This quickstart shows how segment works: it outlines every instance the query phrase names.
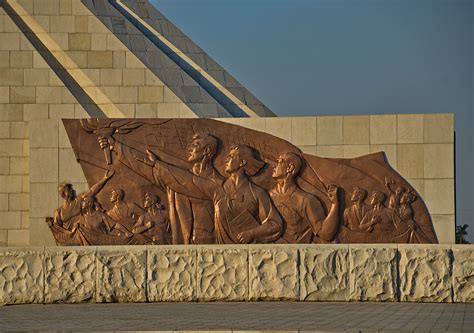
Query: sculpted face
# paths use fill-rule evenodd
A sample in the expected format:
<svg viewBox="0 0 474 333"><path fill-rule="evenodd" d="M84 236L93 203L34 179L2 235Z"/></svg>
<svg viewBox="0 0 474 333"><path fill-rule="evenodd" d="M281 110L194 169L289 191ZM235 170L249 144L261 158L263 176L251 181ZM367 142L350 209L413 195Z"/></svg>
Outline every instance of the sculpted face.
<svg viewBox="0 0 474 333"><path fill-rule="evenodd" d="M63 185L65 186L60 186L58 190L59 192L59 193L63 199L70 201L74 200L76 196L76 193L72 186L73 185Z"/></svg>
<svg viewBox="0 0 474 333"><path fill-rule="evenodd" d="M395 191L395 192L397 196L401 196L404 192L404 188L402 187L397 187Z"/></svg>
<svg viewBox="0 0 474 333"><path fill-rule="evenodd" d="M188 147L188 161L191 162L196 162L202 159L205 153L205 149L206 147L204 146L202 141L198 139L194 139L190 145Z"/></svg>
<svg viewBox="0 0 474 333"><path fill-rule="evenodd" d="M111 191L111 193L110 202L113 203L117 202L121 197L117 190L115 190L115 189Z"/></svg>
<svg viewBox="0 0 474 333"><path fill-rule="evenodd" d="M277 179L285 177L287 173L288 164L281 156L276 160L276 164L273 168L272 173L272 177L275 179Z"/></svg>
<svg viewBox="0 0 474 333"><path fill-rule="evenodd" d="M231 149L225 161L225 171L228 173L233 173L239 170L242 165L243 160L242 162L240 159L237 151L233 149Z"/></svg>
<svg viewBox="0 0 474 333"><path fill-rule="evenodd" d="M365 193L358 189L354 189L351 196L351 201L355 202L360 200L364 198Z"/></svg>
<svg viewBox="0 0 474 333"><path fill-rule="evenodd" d="M155 198L151 195L146 193L144 203L144 208L149 208L153 206L156 202Z"/></svg>
<svg viewBox="0 0 474 333"><path fill-rule="evenodd" d="M81 204L81 208L82 212L86 212L90 210L91 210L92 204L93 206L93 201L91 197L87 196L82 200Z"/></svg>
<svg viewBox="0 0 474 333"><path fill-rule="evenodd" d="M375 205L383 203L384 198L382 193L378 192L374 191L376 192L373 192L370 199L370 203L371 205Z"/></svg>

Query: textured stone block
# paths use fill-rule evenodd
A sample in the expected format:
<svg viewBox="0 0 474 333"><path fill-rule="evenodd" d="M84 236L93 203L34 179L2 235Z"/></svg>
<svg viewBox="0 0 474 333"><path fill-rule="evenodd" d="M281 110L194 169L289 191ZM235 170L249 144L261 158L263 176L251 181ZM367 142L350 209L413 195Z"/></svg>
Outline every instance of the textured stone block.
<svg viewBox="0 0 474 333"><path fill-rule="evenodd" d="M149 87L145 86L140 86L138 92L138 97L139 103L162 103L163 101L163 87L159 86L153 86Z"/></svg>
<svg viewBox="0 0 474 333"><path fill-rule="evenodd" d="M400 144L397 148L397 170L403 177L408 178L424 178L424 171L423 144Z"/></svg>
<svg viewBox="0 0 474 333"><path fill-rule="evenodd" d="M131 69L123 69L123 85L126 86L143 86L145 83L145 69L138 69L135 68Z"/></svg>
<svg viewBox="0 0 474 333"><path fill-rule="evenodd" d="M170 301L192 301L196 299L196 247L192 246L181 246L149 246L147 249L148 253L147 258L147 292L149 302Z"/></svg>
<svg viewBox="0 0 474 333"><path fill-rule="evenodd" d="M86 33L72 33L68 35L69 38L68 42L69 48L69 50L91 50L91 35Z"/></svg>
<svg viewBox="0 0 474 333"><path fill-rule="evenodd" d="M139 104L135 105L136 110L135 111L135 116L138 118L156 118L158 113L157 108L157 104Z"/></svg>
<svg viewBox="0 0 474 333"><path fill-rule="evenodd" d="M300 301L345 301L349 299L349 261L348 263L349 250L347 245L311 245L300 249Z"/></svg>
<svg viewBox="0 0 474 333"><path fill-rule="evenodd" d="M35 183L58 182L58 148L35 148L31 150L31 165L34 165L34 168L32 168L30 173L31 181Z"/></svg>
<svg viewBox="0 0 474 333"><path fill-rule="evenodd" d="M343 148L343 157L346 158L354 158L369 154L369 145L344 145Z"/></svg>
<svg viewBox="0 0 474 333"><path fill-rule="evenodd" d="M289 245L281 246L269 245L251 245L249 249L249 300L297 300L299 297L299 280L297 262L298 264L298 247Z"/></svg>
<svg viewBox="0 0 474 333"><path fill-rule="evenodd" d="M438 241L441 244L455 244L455 218L454 214L450 215L431 215L433 226L435 230Z"/></svg>
<svg viewBox="0 0 474 333"><path fill-rule="evenodd" d="M399 244L400 259L399 264L400 286L400 301L425 302L451 302L452 298L451 291L451 252L449 246L432 246L425 244L416 245L410 244Z"/></svg>
<svg viewBox="0 0 474 333"><path fill-rule="evenodd" d="M454 142L454 114L425 114L424 117L424 143L450 143Z"/></svg>
<svg viewBox="0 0 474 333"><path fill-rule="evenodd" d="M4 86L21 85L23 84L23 71L24 70L20 69L0 68L0 86Z"/></svg>
<svg viewBox="0 0 474 333"><path fill-rule="evenodd" d="M87 53L88 65L89 68L112 68L113 66L113 61L112 52L110 51L92 51Z"/></svg>
<svg viewBox="0 0 474 333"><path fill-rule="evenodd" d="M423 143L423 114L409 114L407 115L397 115L397 143Z"/></svg>
<svg viewBox="0 0 474 333"><path fill-rule="evenodd" d="M138 103L138 88L136 87L119 87L119 103Z"/></svg>
<svg viewBox="0 0 474 333"><path fill-rule="evenodd" d="M317 145L338 145L342 144L343 140L343 136L342 117L338 116L330 116L326 117L317 117Z"/></svg>
<svg viewBox="0 0 474 333"><path fill-rule="evenodd" d="M10 68L18 68L25 69L32 68L33 64L33 52L31 51L11 51L10 54Z"/></svg>
<svg viewBox="0 0 474 333"><path fill-rule="evenodd" d="M21 221L21 214L20 212L8 211L2 211L4 212L0 212L0 229L20 229Z"/></svg>
<svg viewBox="0 0 474 333"><path fill-rule="evenodd" d="M431 214L449 215L455 213L454 204L454 179L425 179L425 191L424 200L427 206L430 213Z"/></svg>
<svg viewBox="0 0 474 333"><path fill-rule="evenodd" d="M374 244L368 245L350 245L349 252L349 272L350 300L357 301L396 301L398 298L398 289L397 282L398 278L397 265L398 265L397 258L398 254L396 245L382 244L380 245Z"/></svg>
<svg viewBox="0 0 474 333"><path fill-rule="evenodd" d="M8 233L8 241L7 246L10 247L24 247L30 245L29 235L29 231L27 230L9 230Z"/></svg>
<svg viewBox="0 0 474 333"><path fill-rule="evenodd" d="M43 262L44 251L43 247L31 247L27 248L0 248L0 304L19 304L42 303L44 295L44 282L42 260Z"/></svg>
<svg viewBox="0 0 474 333"><path fill-rule="evenodd" d="M291 141L292 137L292 129L291 118L275 117L273 118L266 118L266 133L273 135L288 141Z"/></svg>
<svg viewBox="0 0 474 333"><path fill-rule="evenodd" d="M395 144L397 141L397 115L375 115L370 117L370 144Z"/></svg>
<svg viewBox="0 0 474 333"><path fill-rule="evenodd" d="M0 50L19 50L20 48L20 34L17 32L3 32L0 36Z"/></svg>
<svg viewBox="0 0 474 333"><path fill-rule="evenodd" d="M343 116L343 143L351 145L354 144L369 144L370 141L369 138L370 129L369 116Z"/></svg>
<svg viewBox="0 0 474 333"><path fill-rule="evenodd" d="M106 47L107 35L105 34L91 33L91 50L94 51L104 51L108 49Z"/></svg>
<svg viewBox="0 0 474 333"><path fill-rule="evenodd" d="M14 157L12 156L18 157L23 156L23 144L22 140L16 139L0 139L0 156L3 157Z"/></svg>
<svg viewBox="0 0 474 333"><path fill-rule="evenodd" d="M60 6L59 5L60 0L51 0L43 2L39 5L34 6L34 14L37 15L58 15Z"/></svg>
<svg viewBox="0 0 474 333"><path fill-rule="evenodd" d="M0 192L7 193L20 193L22 189L22 181L21 176L15 175L3 175L1 176L0 177Z"/></svg>
<svg viewBox="0 0 474 333"><path fill-rule="evenodd" d="M317 139L316 133L317 117L291 117L291 123L292 127L291 132L292 135L291 142L296 145L316 145ZM259 118L249 118L255 120Z"/></svg>
<svg viewBox="0 0 474 333"><path fill-rule="evenodd" d="M37 87L36 90L36 102L39 103L52 103L59 104L62 102L61 97L61 87Z"/></svg>
<svg viewBox="0 0 474 333"><path fill-rule="evenodd" d="M454 178L454 144L424 144L424 178Z"/></svg>
<svg viewBox="0 0 474 333"><path fill-rule="evenodd" d="M42 224L44 224L44 217L52 215L57 207L58 201L59 196L57 191L58 187L58 182L52 183L34 183L30 184L30 213L32 217L42 218L43 220Z"/></svg>
<svg viewBox="0 0 474 333"><path fill-rule="evenodd" d="M342 158L344 154L344 150L342 145L329 145L323 146L317 145L319 146L316 146L317 151L317 155L321 157L332 158Z"/></svg>
<svg viewBox="0 0 474 333"><path fill-rule="evenodd" d="M248 246L206 245L208 246L198 246L197 253L197 297L199 300L212 301L243 301L248 300Z"/></svg>
<svg viewBox="0 0 474 333"><path fill-rule="evenodd" d="M96 282L96 247L51 247L45 249L44 267L45 275L45 290L44 303L70 303L91 302L95 302Z"/></svg>
<svg viewBox="0 0 474 333"><path fill-rule="evenodd" d="M146 302L146 246L138 246L128 247L126 252L122 246L99 246L97 249L97 294L96 296L97 302Z"/></svg>
<svg viewBox="0 0 474 333"><path fill-rule="evenodd" d="M23 104L34 104L36 100L36 95L35 97L36 92L35 87L31 87L19 86L17 87L13 86L11 87L10 88L10 95L9 97L10 103L14 104L18 103Z"/></svg>
<svg viewBox="0 0 474 333"><path fill-rule="evenodd" d="M453 286L453 298L454 302L474 302L474 265L473 261L474 255L474 247L471 245L452 245L453 261L452 282Z"/></svg>
<svg viewBox="0 0 474 333"><path fill-rule="evenodd" d="M10 99L9 98L9 91L10 87L8 86L1 86L0 89L0 103L9 103Z"/></svg>
<svg viewBox="0 0 474 333"><path fill-rule="evenodd" d="M54 148L58 147L58 121L50 120L37 120L29 122L30 144L31 148Z"/></svg>

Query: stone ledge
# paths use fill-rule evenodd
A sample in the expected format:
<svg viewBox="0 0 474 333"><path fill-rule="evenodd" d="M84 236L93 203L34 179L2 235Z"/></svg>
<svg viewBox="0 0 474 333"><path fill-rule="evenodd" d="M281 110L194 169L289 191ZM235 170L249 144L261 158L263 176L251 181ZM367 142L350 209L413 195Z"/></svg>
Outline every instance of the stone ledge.
<svg viewBox="0 0 474 333"><path fill-rule="evenodd" d="M111 302L244 301L256 300L319 301L364 301L451 302L472 303L474 298L471 286L474 274L472 259L474 245L355 244L351 245L329 244L325 245L249 245L149 246L50 247L0 248L0 304Z"/></svg>

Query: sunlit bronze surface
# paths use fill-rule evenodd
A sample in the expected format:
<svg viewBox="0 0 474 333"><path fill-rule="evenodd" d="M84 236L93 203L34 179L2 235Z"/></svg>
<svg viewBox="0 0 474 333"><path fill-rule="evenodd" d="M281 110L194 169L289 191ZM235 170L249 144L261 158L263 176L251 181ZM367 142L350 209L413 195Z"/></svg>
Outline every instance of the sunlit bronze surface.
<svg viewBox="0 0 474 333"><path fill-rule="evenodd" d="M47 221L59 245L154 244L312 243L436 243L437 239L425 204L410 184L388 165L382 152L351 159L323 158L302 153L298 148L286 141L268 134L209 119L69 119L63 121L77 159L83 170L90 187L89 192L76 194L71 184L62 184L58 190L65 202Z"/></svg>

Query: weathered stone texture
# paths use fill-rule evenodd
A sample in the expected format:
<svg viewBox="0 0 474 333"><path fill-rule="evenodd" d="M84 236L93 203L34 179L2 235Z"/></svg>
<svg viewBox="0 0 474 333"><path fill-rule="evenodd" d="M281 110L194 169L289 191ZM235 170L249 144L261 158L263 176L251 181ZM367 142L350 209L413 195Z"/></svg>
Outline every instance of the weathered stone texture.
<svg viewBox="0 0 474 333"><path fill-rule="evenodd" d="M448 246L431 246L426 244L414 245L403 245L399 244L400 260L399 266L400 284L400 301L430 302L451 302L451 275L450 260L451 252Z"/></svg>
<svg viewBox="0 0 474 333"><path fill-rule="evenodd" d="M225 246L206 246L198 247L197 262L197 275L198 299L209 301L221 300L234 301L243 301L248 299L248 247L243 246L239 247Z"/></svg>
<svg viewBox="0 0 474 333"><path fill-rule="evenodd" d="M453 289L453 298L454 302L474 302L474 249L472 246L460 245L453 245L453 269L452 273Z"/></svg>
<svg viewBox="0 0 474 333"><path fill-rule="evenodd" d="M294 246L274 246L256 245L249 248L249 300L297 300L299 296L299 282L298 269L297 265L298 261L298 249Z"/></svg>
<svg viewBox="0 0 474 333"><path fill-rule="evenodd" d="M398 299L397 290L397 281L398 277L397 270L397 258L398 254L396 245L371 245L365 246L350 246L349 265L350 269L349 274L350 296L350 300L359 301L395 301Z"/></svg>
<svg viewBox="0 0 474 333"><path fill-rule="evenodd" d="M45 254L44 266L45 274L45 303L70 303L91 302L95 302L96 280L96 262L95 247L53 247L46 249Z"/></svg>
<svg viewBox="0 0 474 333"><path fill-rule="evenodd" d="M0 304L19 304L42 303L44 295L43 288L44 290L43 264L44 248L40 247L37 248L31 247L29 248L4 248L0 249Z"/></svg>
<svg viewBox="0 0 474 333"><path fill-rule="evenodd" d="M348 300L349 294L349 278L348 274L349 268L348 260L349 250L347 245L334 246L316 245L304 247L300 249L300 300L305 301L344 301Z"/></svg>
<svg viewBox="0 0 474 333"><path fill-rule="evenodd" d="M146 302L145 286L146 270L146 250L145 246L138 246L128 247L125 252L123 247L106 246L97 248L97 302Z"/></svg>
<svg viewBox="0 0 474 333"><path fill-rule="evenodd" d="M192 246L175 246L157 247L150 246L148 249L148 256L147 263L148 277L147 281L148 301L152 302L163 301L192 301L196 299L196 247Z"/></svg>

